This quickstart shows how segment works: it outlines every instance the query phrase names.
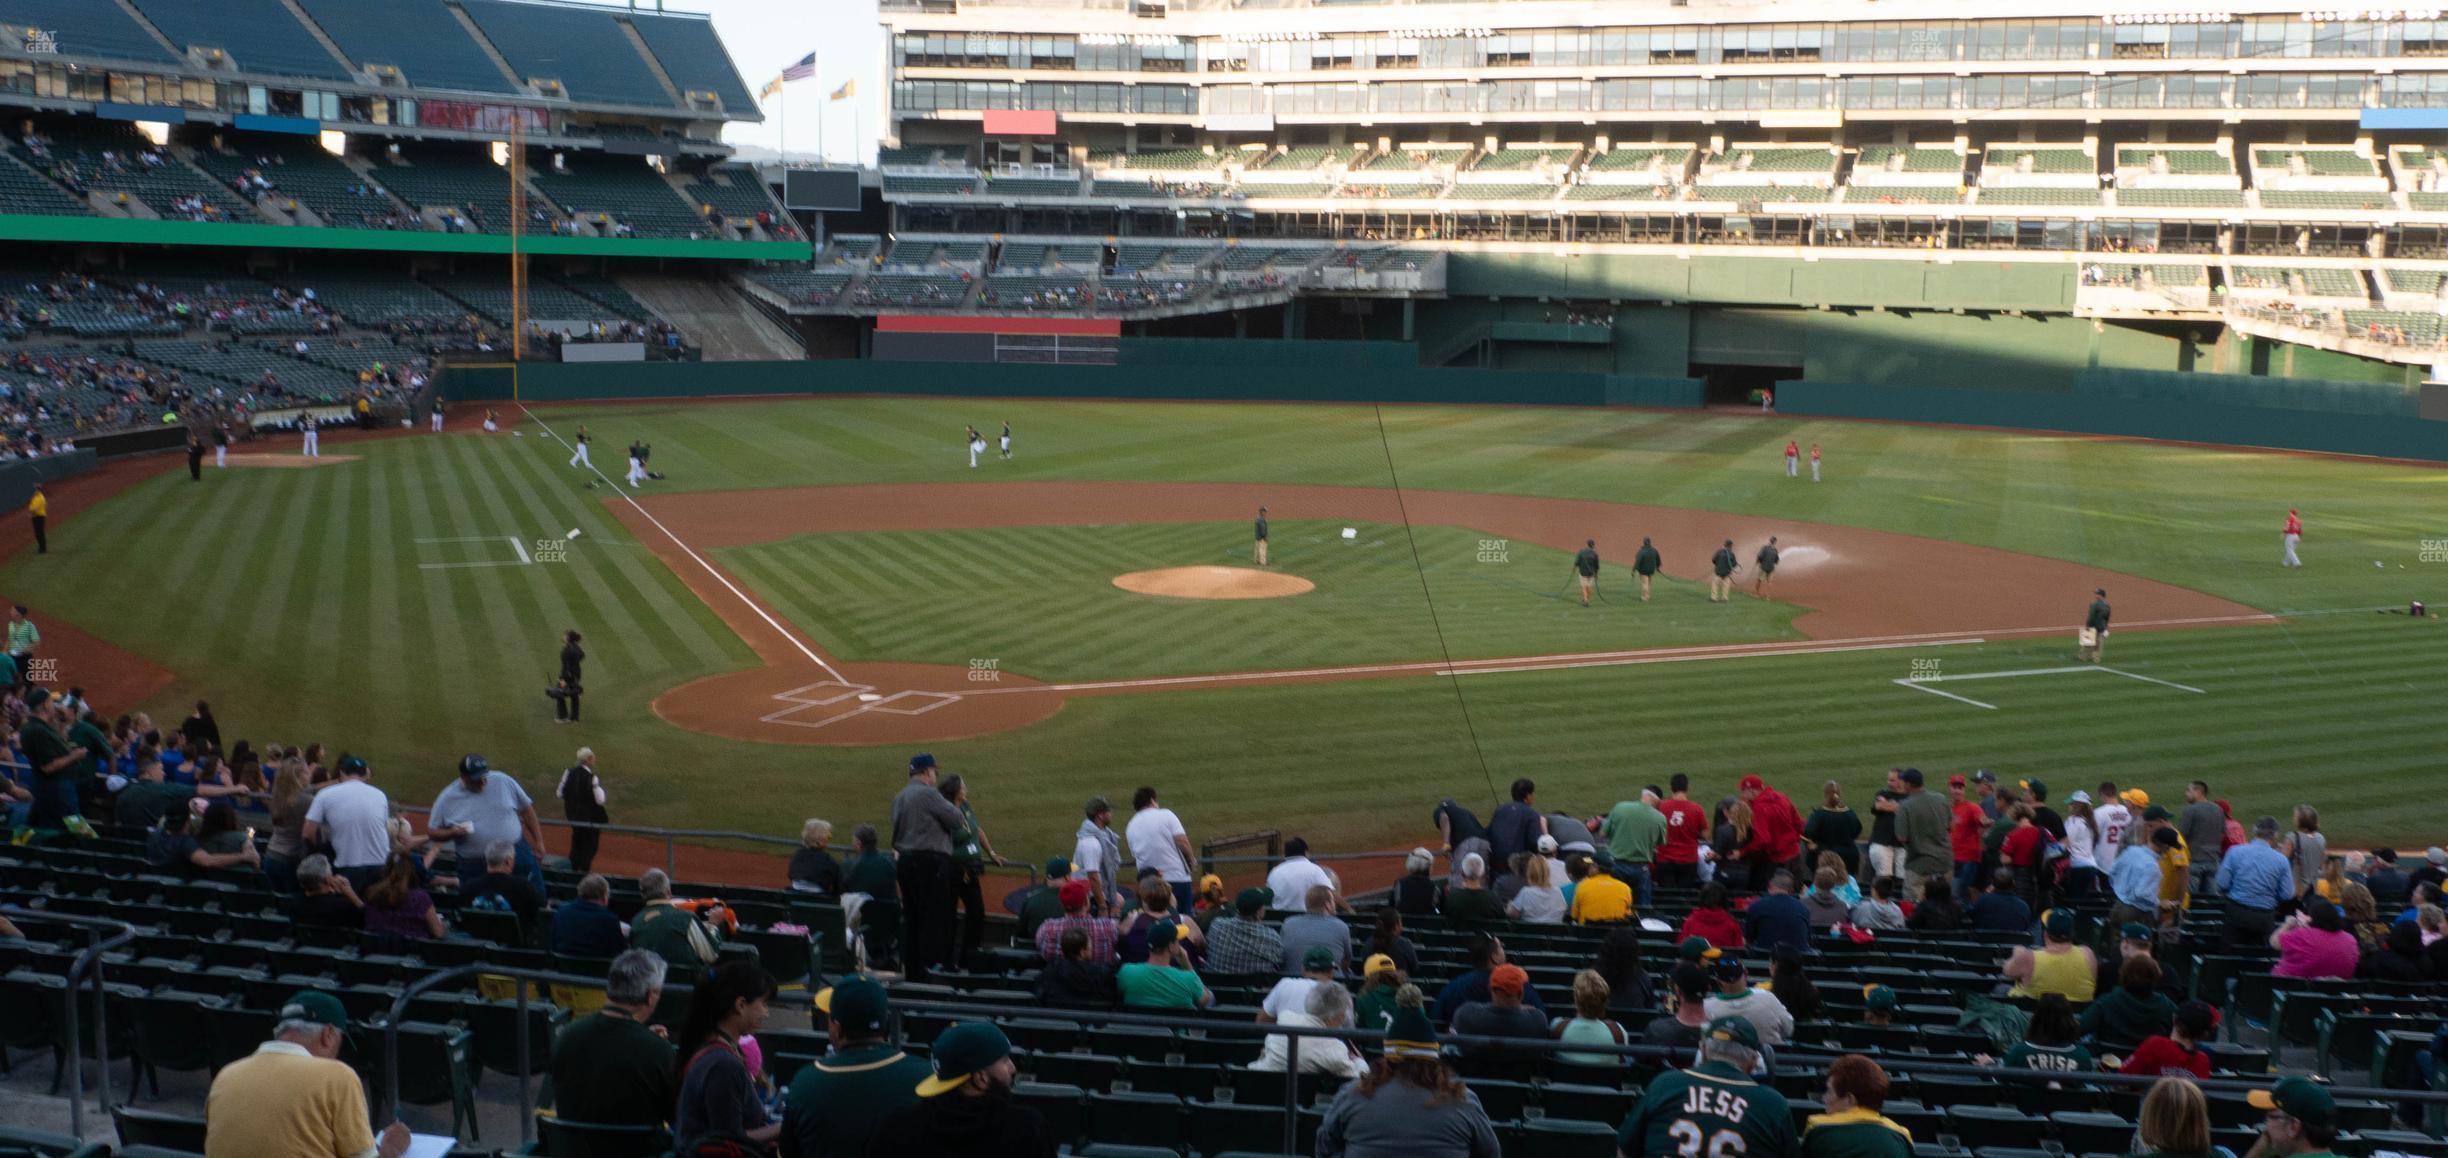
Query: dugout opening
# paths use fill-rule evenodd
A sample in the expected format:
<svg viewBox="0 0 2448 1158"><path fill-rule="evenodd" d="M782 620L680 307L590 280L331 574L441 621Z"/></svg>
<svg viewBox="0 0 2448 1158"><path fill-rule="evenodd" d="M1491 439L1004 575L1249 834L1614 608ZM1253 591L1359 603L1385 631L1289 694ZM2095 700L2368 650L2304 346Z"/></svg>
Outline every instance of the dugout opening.
<svg viewBox="0 0 2448 1158"><path fill-rule="evenodd" d="M1775 388L1783 381L1801 379L1805 373L1800 366L1735 365L1695 362L1688 365L1688 375L1704 381L1706 405L1757 405L1756 391Z"/></svg>

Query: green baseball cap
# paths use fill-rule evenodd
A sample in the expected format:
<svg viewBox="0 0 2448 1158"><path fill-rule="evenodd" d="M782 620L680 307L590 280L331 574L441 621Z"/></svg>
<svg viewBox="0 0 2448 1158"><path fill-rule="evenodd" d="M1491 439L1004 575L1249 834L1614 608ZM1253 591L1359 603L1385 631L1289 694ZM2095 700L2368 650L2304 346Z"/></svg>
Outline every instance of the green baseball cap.
<svg viewBox="0 0 2448 1158"><path fill-rule="evenodd" d="M2153 940L2155 936L2154 931L2151 926L2138 922L2127 922L2121 928L2120 934L2122 938L2127 940L2146 941Z"/></svg>
<svg viewBox="0 0 2448 1158"><path fill-rule="evenodd" d="M2334 1124L2336 1104L2327 1089L2305 1077L2296 1076L2284 1078L2269 1089L2252 1091L2248 1095L2249 1104L2258 1109L2279 1111L2308 1125L2325 1126Z"/></svg>
<svg viewBox="0 0 2448 1158"><path fill-rule="evenodd" d="M1332 971L1338 966L1339 956L1335 949L1326 945L1314 945L1306 951L1303 958L1303 971Z"/></svg>
<svg viewBox="0 0 2448 1158"><path fill-rule="evenodd" d="M1899 998L1895 990L1885 985L1877 984L1864 985L1864 993L1865 1009L1893 1011L1899 1007Z"/></svg>
<svg viewBox="0 0 2448 1158"><path fill-rule="evenodd" d="M349 1020L346 1009L335 996L317 990L308 990L297 993L284 1003L278 1014L278 1021L300 1021L319 1025L345 1028Z"/></svg>
<svg viewBox="0 0 2448 1158"><path fill-rule="evenodd" d="M1703 937L1692 936L1684 939L1678 946L1678 955L1681 960L1695 962L1714 960L1723 953Z"/></svg>
<svg viewBox="0 0 2448 1158"><path fill-rule="evenodd" d="M1735 1016L1725 1016L1710 1021L1705 1029L1706 1040L1728 1042L1755 1051L1761 1047L1756 1027L1746 1018Z"/></svg>
<svg viewBox="0 0 2448 1158"><path fill-rule="evenodd" d="M1265 909L1272 901L1272 892L1264 888L1255 887L1242 889L1236 896L1235 905L1237 911L1244 914L1255 914Z"/></svg>
<svg viewBox="0 0 2448 1158"><path fill-rule="evenodd" d="M2071 910L2053 909L2044 913L2041 922L2047 935L2061 939L2070 938L2075 930L2075 918Z"/></svg>
<svg viewBox="0 0 2448 1158"><path fill-rule="evenodd" d="M887 993L881 985L866 976L853 976L818 992L814 999L816 1009L855 1032L880 1033L885 1029L890 1009Z"/></svg>
<svg viewBox="0 0 2448 1158"><path fill-rule="evenodd" d="M930 1054L935 1075L922 1081L914 1088L921 1098L932 1098L959 1088L975 1075L1009 1056L1012 1046L1003 1031L990 1022L962 1022L945 1029L934 1042Z"/></svg>

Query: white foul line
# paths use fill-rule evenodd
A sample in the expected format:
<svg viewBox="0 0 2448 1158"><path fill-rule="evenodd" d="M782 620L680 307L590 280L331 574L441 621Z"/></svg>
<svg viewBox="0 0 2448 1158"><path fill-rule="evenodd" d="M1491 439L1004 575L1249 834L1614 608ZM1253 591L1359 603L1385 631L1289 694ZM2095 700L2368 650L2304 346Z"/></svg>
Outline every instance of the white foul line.
<svg viewBox="0 0 2448 1158"><path fill-rule="evenodd" d="M734 584L639 503L593 465L590 458L587 468L688 556L806 658L837 680L849 682L841 673ZM521 402L519 409L566 450L571 446Z"/></svg>
<svg viewBox="0 0 2448 1158"><path fill-rule="evenodd" d="M507 560L418 563L419 569L445 569L533 565L522 541L515 536L484 535L452 537L419 538L412 541L417 544L465 543L478 542L488 543L503 541L510 542L520 557L516 563Z"/></svg>
<svg viewBox="0 0 2448 1158"><path fill-rule="evenodd" d="M1936 683L2097 672L2158 685L2194 694L2209 694L2204 689L2093 663L2049 668L1982 672L1947 675L1930 675L1890 680L1896 685L1940 696L1985 709L1996 710L1997 706L1929 686Z"/></svg>
<svg viewBox="0 0 2448 1158"><path fill-rule="evenodd" d="M1890 681L1897 685L1939 696L1980 708L1991 710L1997 710L1995 705L1927 686L1927 680L1917 681L1906 678L1900 678Z"/></svg>

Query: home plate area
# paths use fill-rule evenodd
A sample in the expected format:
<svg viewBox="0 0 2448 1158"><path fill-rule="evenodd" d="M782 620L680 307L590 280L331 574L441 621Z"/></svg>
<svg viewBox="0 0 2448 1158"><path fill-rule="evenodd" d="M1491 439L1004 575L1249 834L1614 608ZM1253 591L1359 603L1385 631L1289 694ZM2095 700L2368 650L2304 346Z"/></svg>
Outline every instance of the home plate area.
<svg viewBox="0 0 2448 1158"><path fill-rule="evenodd" d="M827 680L773 694L772 699L786 705L760 718L762 722L817 729L866 713L912 716L922 715L962 699L959 694L916 690L880 693L871 685Z"/></svg>

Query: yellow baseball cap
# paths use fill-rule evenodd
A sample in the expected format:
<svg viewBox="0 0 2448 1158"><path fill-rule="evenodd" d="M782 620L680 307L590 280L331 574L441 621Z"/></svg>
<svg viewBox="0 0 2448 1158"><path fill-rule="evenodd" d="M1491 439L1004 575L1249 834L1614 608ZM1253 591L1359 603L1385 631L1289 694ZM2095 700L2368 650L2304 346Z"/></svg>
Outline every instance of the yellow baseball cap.
<svg viewBox="0 0 2448 1158"><path fill-rule="evenodd" d="M1374 954L1366 959L1362 972L1364 977L1370 977L1382 972L1398 972L1398 967L1393 958L1385 954Z"/></svg>

